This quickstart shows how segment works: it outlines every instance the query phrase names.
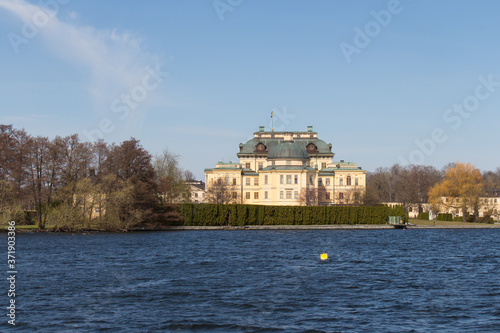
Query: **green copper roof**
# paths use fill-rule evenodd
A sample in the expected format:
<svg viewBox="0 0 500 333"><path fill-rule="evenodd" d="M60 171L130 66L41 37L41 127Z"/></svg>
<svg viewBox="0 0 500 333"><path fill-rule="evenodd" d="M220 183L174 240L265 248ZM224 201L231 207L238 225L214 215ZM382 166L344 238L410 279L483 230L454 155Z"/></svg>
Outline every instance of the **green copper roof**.
<svg viewBox="0 0 500 333"><path fill-rule="evenodd" d="M270 160L308 160L310 159L308 154L304 147L292 141L289 141L278 144L269 152L267 159Z"/></svg>
<svg viewBox="0 0 500 333"><path fill-rule="evenodd" d="M260 172L264 171L281 170L295 170L302 171L300 170L313 171L317 171L313 168L305 166L285 165L281 165L279 166L269 166L258 171L260 171Z"/></svg>
<svg viewBox="0 0 500 333"><path fill-rule="evenodd" d="M240 144L240 150L238 156L250 154L256 154L267 155L274 147L283 142L283 138L261 138L255 137L245 143ZM293 138L294 142L304 148L305 148L312 143L316 148L313 153L308 151L309 156L318 154L332 157L335 155L331 150L331 145L320 139L316 138ZM263 143L265 150L258 150L257 147L259 143ZM299 133L298 131L293 133Z"/></svg>

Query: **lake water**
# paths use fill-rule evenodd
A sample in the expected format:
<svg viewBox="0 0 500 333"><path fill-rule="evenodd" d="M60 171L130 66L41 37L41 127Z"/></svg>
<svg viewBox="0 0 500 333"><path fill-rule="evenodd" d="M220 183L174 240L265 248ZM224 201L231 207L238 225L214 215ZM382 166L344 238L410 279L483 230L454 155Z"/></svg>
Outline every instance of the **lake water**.
<svg viewBox="0 0 500 333"><path fill-rule="evenodd" d="M332 332L337 331L360 332L455 332L460 331L489 332L500 330L500 229L465 230L459 229L409 230L329 230L271 231L267 230L209 231L68 234L38 233L17 235L16 325L13 331L36 332L174 332ZM1 235L0 247L6 251L6 234ZM2 307L8 305L7 292L2 292ZM8 329L7 318L4 314L0 329ZM328 253L329 260L320 261L322 251Z"/></svg>

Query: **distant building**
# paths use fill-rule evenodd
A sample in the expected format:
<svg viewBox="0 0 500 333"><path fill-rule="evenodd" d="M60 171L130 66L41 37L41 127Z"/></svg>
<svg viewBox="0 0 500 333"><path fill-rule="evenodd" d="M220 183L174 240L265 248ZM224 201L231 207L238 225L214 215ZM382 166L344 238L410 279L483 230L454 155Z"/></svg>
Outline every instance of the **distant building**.
<svg viewBox="0 0 500 333"><path fill-rule="evenodd" d="M496 221L500 220L500 191L489 193L493 196L483 197L479 197L479 205L478 216L481 217L490 216ZM450 214L454 217L463 217L463 212L459 201L452 202L453 200L457 200L457 198L446 197L442 197L440 201L444 204L439 205L437 212L433 211L434 214L440 214L442 213ZM409 218L417 218L421 212L429 212L432 207L430 203L423 203L421 204L407 204L408 214ZM402 202L384 202L384 204L391 206L402 205ZM474 213L474 207L468 207L468 214L470 215Z"/></svg>
<svg viewBox="0 0 500 333"><path fill-rule="evenodd" d="M308 204L315 205L354 204L360 201L366 186L366 172L354 163L341 160L337 162L332 162L334 155L331 145L318 138L317 133L312 130L312 126L308 126L307 131L289 132L264 131L264 126L260 126L259 131L254 133L254 137L245 144L241 143L237 154L240 162L232 163L218 162L215 168L205 169L207 189L207 200L210 201L214 191L220 191L231 192L231 202L237 203L275 205L291 205Z"/></svg>
<svg viewBox="0 0 500 333"><path fill-rule="evenodd" d="M431 208L431 204L429 203L423 203L419 204L407 204L406 206L409 219L410 218L417 218L420 213L424 212L428 212ZM403 203L399 202L384 202L381 204L387 205L391 207L403 205Z"/></svg>
<svg viewBox="0 0 500 333"><path fill-rule="evenodd" d="M190 202L197 203L204 203L205 201L205 183L202 181L192 180L190 180L185 182L189 187L190 198Z"/></svg>
<svg viewBox="0 0 500 333"><path fill-rule="evenodd" d="M490 216L496 221L500 220L500 202L499 191L494 193L495 196L487 197L479 197L479 208L478 213L479 217ZM463 212L459 201L452 204L452 200L456 198L442 197L441 200L443 203L439 208L439 213L447 213L452 214L452 217L463 216ZM468 207L467 213L470 215L474 213L474 207Z"/></svg>

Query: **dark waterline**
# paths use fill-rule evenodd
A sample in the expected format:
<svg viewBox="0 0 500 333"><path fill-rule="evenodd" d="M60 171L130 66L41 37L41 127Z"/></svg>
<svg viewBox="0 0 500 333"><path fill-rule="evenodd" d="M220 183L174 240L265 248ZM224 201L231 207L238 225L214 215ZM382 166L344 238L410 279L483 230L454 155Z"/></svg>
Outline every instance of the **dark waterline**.
<svg viewBox="0 0 500 333"><path fill-rule="evenodd" d="M18 271L16 290L17 313L15 331L63 332L150 332L159 331L218 332L330 332L335 331L378 332L455 332L460 331L491 332L500 330L500 230L429 230L410 230L192 231L174 232L114 234L21 234L17 236ZM323 262L318 257L324 251L330 258ZM1 306L8 306L8 299L4 291ZM7 247L5 234L0 241L2 249ZM7 318L4 314L1 328L7 328Z"/></svg>

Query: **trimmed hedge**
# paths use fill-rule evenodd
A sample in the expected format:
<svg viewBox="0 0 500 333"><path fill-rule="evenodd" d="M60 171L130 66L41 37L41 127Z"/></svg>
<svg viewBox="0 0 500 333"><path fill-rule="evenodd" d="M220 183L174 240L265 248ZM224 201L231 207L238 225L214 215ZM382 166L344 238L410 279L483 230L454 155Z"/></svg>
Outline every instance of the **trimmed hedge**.
<svg viewBox="0 0 500 333"><path fill-rule="evenodd" d="M445 213L441 213L437 215L437 220L442 221L453 221L453 217L452 214Z"/></svg>
<svg viewBox="0 0 500 333"><path fill-rule="evenodd" d="M429 212L424 212L420 213L417 217L417 219L424 220L429 220Z"/></svg>
<svg viewBox="0 0 500 333"><path fill-rule="evenodd" d="M402 206L391 207L385 206L367 207L363 206L359 207L333 206L275 206L253 205L231 204L226 205L214 204L200 204L187 203L183 204L179 204L179 212L182 217L181 222L175 224L189 226L219 226L230 225L234 226L257 225L309 225L332 224L386 224L389 216L401 216L405 219L404 210Z"/></svg>

